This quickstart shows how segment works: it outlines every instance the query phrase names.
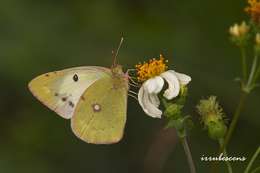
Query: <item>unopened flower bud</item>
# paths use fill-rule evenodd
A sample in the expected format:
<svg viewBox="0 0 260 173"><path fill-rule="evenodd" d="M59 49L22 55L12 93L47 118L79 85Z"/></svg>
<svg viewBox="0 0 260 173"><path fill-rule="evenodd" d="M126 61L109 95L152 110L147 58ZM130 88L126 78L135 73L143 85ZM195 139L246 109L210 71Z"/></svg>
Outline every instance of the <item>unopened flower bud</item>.
<svg viewBox="0 0 260 173"><path fill-rule="evenodd" d="M210 137L211 138L215 140L221 139L225 136L227 129L226 125L221 121L211 121L213 122L209 122L208 129L208 134Z"/></svg>
<svg viewBox="0 0 260 173"><path fill-rule="evenodd" d="M240 45L244 44L248 39L248 34L250 27L246 24L247 23L243 21L239 26L239 24L235 24L229 28L229 32L231 36L231 39L235 44Z"/></svg>
<svg viewBox="0 0 260 173"><path fill-rule="evenodd" d="M173 104L169 105L166 109L164 115L165 113L165 116L170 118L177 119L181 114L181 110L183 106L176 104Z"/></svg>
<svg viewBox="0 0 260 173"><path fill-rule="evenodd" d="M255 46L255 51L257 55L260 55L260 33L257 33L255 37L255 43L256 41Z"/></svg>
<svg viewBox="0 0 260 173"><path fill-rule="evenodd" d="M219 104L216 99L216 96L211 96L207 99L202 99L197 106L197 110L199 114L201 117L202 122L208 131L209 137L213 138L212 139L216 140L220 139L224 137L227 130L227 128L224 121L224 115L223 110Z"/></svg>
<svg viewBox="0 0 260 173"><path fill-rule="evenodd" d="M260 45L260 33L257 33L255 39L257 45Z"/></svg>

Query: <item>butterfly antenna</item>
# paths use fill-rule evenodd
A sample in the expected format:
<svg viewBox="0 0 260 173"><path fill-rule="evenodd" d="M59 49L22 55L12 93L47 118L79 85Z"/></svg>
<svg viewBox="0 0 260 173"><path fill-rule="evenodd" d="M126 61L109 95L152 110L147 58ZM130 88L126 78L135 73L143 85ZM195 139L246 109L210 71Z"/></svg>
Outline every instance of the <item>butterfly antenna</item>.
<svg viewBox="0 0 260 173"><path fill-rule="evenodd" d="M122 36L116 52L115 54L113 50L112 53L114 59L113 62L113 66L116 66L117 57L122 44L124 40L124 39Z"/></svg>

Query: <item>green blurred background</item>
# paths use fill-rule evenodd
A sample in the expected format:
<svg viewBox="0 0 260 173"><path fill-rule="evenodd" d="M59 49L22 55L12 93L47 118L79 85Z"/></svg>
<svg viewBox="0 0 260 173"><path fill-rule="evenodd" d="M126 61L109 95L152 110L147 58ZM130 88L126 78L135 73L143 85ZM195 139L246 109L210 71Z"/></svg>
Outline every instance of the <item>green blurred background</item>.
<svg viewBox="0 0 260 173"><path fill-rule="evenodd" d="M229 42L228 27L235 22L239 22L246 17L242 10L247 3L243 0L201 0L197 1L167 0L156 1L142 0L99 0L93 1L73 0L0 0L0 101L0 173L7 173L59 173L76 172L80 173L95 172L117 173L128 172L159 172L168 173L173 172L184 173L189 172L182 146L174 140L174 130L163 131L164 121L157 119L153 119L145 115L138 104L134 99L129 98L128 117L124 138L120 143L112 145L93 145L84 143L75 137L70 128L70 122L61 118L38 102L28 90L27 83L36 76L43 73L75 66L89 65L110 66L112 61L111 50L116 48L122 33L126 39L120 51L119 62L126 68L132 68L137 63L159 55L162 52L170 62L170 67L192 76L186 110L194 119L196 125L190 133L189 141L199 173L209 172L209 163L199 161L202 155L216 156L217 144L208 138L206 132L202 129L194 108L199 99L212 94L217 95L228 116L232 115L239 97L239 85L232 80L240 74L239 58L239 51ZM260 138L259 115L260 90L256 89L250 96L228 149L231 155L250 157L259 144ZM235 162L235 173L244 168L246 163ZM220 172L226 172L226 168L222 165Z"/></svg>

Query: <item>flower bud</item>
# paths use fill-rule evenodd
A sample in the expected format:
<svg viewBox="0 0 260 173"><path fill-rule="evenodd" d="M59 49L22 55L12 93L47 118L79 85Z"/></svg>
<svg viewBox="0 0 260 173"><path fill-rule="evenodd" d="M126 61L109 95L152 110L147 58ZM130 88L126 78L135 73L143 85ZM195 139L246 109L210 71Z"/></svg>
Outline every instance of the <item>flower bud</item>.
<svg viewBox="0 0 260 173"><path fill-rule="evenodd" d="M257 33L255 37L255 43L256 41L255 46L255 50L256 54L258 54L259 56L260 52L260 33Z"/></svg>
<svg viewBox="0 0 260 173"><path fill-rule="evenodd" d="M166 109L164 113L166 117L176 119L181 115L181 111L183 107L182 105L174 104L170 104Z"/></svg>
<svg viewBox="0 0 260 173"><path fill-rule="evenodd" d="M260 45L260 33L257 33L256 36L255 40L257 45Z"/></svg>
<svg viewBox="0 0 260 173"><path fill-rule="evenodd" d="M211 96L207 99L202 99L197 106L197 110L199 114L201 117L202 122L208 131L208 133L209 137L215 140L216 140L220 139L224 137L227 130L227 128L224 121L224 115L223 110L219 104L216 100L216 96Z"/></svg>
<svg viewBox="0 0 260 173"><path fill-rule="evenodd" d="M208 123L211 125L208 125L208 133L209 137L215 140L217 140L223 138L225 136L227 129L226 125L222 122L221 121L217 121L215 122L213 121Z"/></svg>
<svg viewBox="0 0 260 173"><path fill-rule="evenodd" d="M232 42L233 42L238 45L242 45L245 44L248 39L249 35L248 33L250 28L246 23L246 22L243 21L239 26L239 24L235 24L229 28L229 34L230 32Z"/></svg>

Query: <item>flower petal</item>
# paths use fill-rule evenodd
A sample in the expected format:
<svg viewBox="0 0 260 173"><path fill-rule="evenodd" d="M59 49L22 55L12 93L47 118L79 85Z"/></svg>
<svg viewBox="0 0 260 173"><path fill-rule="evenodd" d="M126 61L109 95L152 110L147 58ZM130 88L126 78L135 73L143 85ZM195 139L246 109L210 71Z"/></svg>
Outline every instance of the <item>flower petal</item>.
<svg viewBox="0 0 260 173"><path fill-rule="evenodd" d="M171 70L167 71L161 74L162 77L167 81L169 86L168 89L166 89L164 93L164 97L168 99L169 100L173 99L173 98L178 96L180 89L180 84L178 79L175 74L176 73L171 72Z"/></svg>
<svg viewBox="0 0 260 173"><path fill-rule="evenodd" d="M176 73L175 74L178 79L180 83L180 84L185 85L186 85L191 81L191 77L185 74L176 72L172 70L168 70L172 72L172 73Z"/></svg>
<svg viewBox="0 0 260 173"><path fill-rule="evenodd" d="M149 94L149 99L153 105L154 105L158 108L160 104L160 101L157 95L158 94Z"/></svg>
<svg viewBox="0 0 260 173"><path fill-rule="evenodd" d="M157 118L161 118L162 112L158 107L160 103L160 102L156 94L149 94L145 87L144 88L144 84L140 89L138 93L138 99L139 103L146 114L152 117Z"/></svg>
<svg viewBox="0 0 260 173"><path fill-rule="evenodd" d="M148 93L153 93L158 94L162 89L164 84L164 80L159 76L157 76L148 80L144 83L144 87L147 89Z"/></svg>

